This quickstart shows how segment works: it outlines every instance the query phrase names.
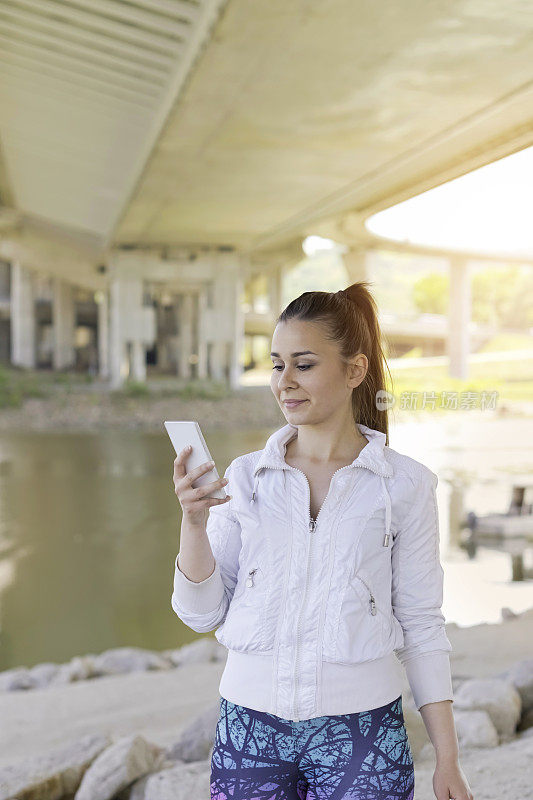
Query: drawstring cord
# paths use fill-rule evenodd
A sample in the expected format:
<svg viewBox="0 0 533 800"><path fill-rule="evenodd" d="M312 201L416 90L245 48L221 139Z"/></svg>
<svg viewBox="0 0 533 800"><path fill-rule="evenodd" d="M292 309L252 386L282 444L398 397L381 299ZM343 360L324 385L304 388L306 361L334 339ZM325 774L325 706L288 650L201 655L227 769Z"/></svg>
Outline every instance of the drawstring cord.
<svg viewBox="0 0 533 800"><path fill-rule="evenodd" d="M255 476L254 481L250 502L249 504L252 505L256 501L257 487L259 479L260 473L259 469ZM287 471L286 469L283 469L283 473L284 489L286 489Z"/></svg>

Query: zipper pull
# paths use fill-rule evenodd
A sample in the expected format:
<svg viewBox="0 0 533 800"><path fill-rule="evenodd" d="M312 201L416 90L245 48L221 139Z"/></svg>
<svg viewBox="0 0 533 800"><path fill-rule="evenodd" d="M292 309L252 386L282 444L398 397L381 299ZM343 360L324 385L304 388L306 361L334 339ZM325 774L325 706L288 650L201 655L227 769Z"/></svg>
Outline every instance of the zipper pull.
<svg viewBox="0 0 533 800"><path fill-rule="evenodd" d="M257 567L248 573L248 576L246 581L246 585L249 589L250 588L254 586L253 580L253 577L256 571L257 571Z"/></svg>
<svg viewBox="0 0 533 800"><path fill-rule="evenodd" d="M316 520L315 520L311 518L309 523L309 527L310 531L314 531L316 524Z"/></svg>
<svg viewBox="0 0 533 800"><path fill-rule="evenodd" d="M390 535L389 533L386 533L384 537L383 544L384 547L388 547Z"/></svg>
<svg viewBox="0 0 533 800"><path fill-rule="evenodd" d="M371 593L370 596L370 612L372 615L376 615L377 611L376 610L376 606L374 597Z"/></svg>

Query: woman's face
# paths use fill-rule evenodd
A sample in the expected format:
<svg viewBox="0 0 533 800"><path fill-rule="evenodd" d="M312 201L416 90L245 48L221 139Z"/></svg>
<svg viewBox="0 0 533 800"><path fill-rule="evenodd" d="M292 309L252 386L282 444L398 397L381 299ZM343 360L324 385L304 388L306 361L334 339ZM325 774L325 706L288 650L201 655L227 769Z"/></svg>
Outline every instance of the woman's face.
<svg viewBox="0 0 533 800"><path fill-rule="evenodd" d="M310 321L290 320L277 325L273 334L271 358L273 365L271 380L271 388L288 422L295 425L304 424L316 424L351 406L351 391L363 381L368 367L368 359L361 353L351 360L348 370L340 357L337 343L326 338L320 326ZM302 400L297 406L286 405L285 400Z"/></svg>

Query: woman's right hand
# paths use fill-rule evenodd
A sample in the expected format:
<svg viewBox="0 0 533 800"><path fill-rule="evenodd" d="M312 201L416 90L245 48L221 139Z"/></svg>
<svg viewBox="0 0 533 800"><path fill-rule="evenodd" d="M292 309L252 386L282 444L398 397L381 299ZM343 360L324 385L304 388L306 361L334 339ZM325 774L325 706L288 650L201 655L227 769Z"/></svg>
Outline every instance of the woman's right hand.
<svg viewBox="0 0 533 800"><path fill-rule="evenodd" d="M228 483L228 479L223 477L199 487L193 488L192 483L199 477L212 469L213 465L211 462L206 462L188 472L185 467L185 460L190 453L190 446L180 452L174 461L174 473L173 480L176 494L180 503L184 517L192 525L205 525L208 510L211 506L228 502L231 498L230 494L222 499L207 496L212 492Z"/></svg>

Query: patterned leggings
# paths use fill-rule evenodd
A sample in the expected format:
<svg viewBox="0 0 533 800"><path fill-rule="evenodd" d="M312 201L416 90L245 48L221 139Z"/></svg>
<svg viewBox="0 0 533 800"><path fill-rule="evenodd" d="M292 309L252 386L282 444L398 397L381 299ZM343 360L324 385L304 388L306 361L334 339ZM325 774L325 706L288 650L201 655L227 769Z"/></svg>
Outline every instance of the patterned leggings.
<svg viewBox="0 0 533 800"><path fill-rule="evenodd" d="M403 716L402 695L386 705L365 712L319 717L296 722L234 704L224 698L220 698L220 713L216 728L214 747L211 762L211 800L414 800L414 764Z"/></svg>

